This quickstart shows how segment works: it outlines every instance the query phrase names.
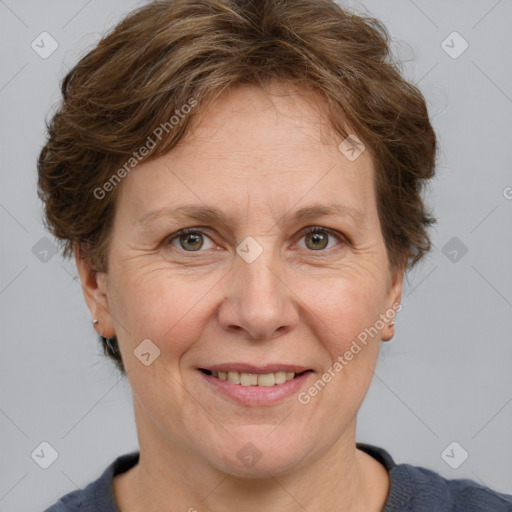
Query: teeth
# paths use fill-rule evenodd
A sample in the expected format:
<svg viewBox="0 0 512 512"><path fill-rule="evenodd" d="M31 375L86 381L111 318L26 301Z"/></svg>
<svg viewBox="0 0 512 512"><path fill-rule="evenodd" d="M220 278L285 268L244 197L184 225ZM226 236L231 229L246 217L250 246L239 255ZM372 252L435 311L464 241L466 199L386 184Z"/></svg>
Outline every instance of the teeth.
<svg viewBox="0 0 512 512"><path fill-rule="evenodd" d="M228 381L233 383L240 384L240 374L237 372L227 372L227 379Z"/></svg>
<svg viewBox="0 0 512 512"><path fill-rule="evenodd" d="M296 376L294 372L279 372L264 374L254 374L242 372L232 372L212 371L212 375L222 380L226 380L233 383L240 384L243 386L262 386L266 387L281 384L292 379Z"/></svg>
<svg viewBox="0 0 512 512"><path fill-rule="evenodd" d="M253 386L258 385L258 375L254 374L246 373L240 373L240 384L243 386Z"/></svg>

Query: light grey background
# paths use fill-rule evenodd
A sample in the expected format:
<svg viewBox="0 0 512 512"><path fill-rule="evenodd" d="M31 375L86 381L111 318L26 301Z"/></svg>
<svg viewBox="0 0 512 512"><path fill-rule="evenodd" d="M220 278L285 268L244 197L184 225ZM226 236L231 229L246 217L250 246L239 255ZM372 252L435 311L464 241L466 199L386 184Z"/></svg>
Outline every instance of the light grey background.
<svg viewBox="0 0 512 512"><path fill-rule="evenodd" d="M438 175L427 196L440 222L432 233L435 247L431 255L407 278L394 341L383 346L376 375L359 416L358 441L379 445L390 451L396 461L425 466L451 478L469 477L501 492L512 493L512 162L512 1L372 0L343 3L372 13L386 24L394 39L402 41L394 50L407 61L403 71L426 95L440 144ZM138 448L129 387L101 354L76 275L74 264L50 253L32 250L45 234L36 193L36 159L44 137L44 119L59 97L59 83L70 66L130 9L142 3L123 0L18 0L0 0L0 113L1 117L0 266L1 363L0 432L1 445L0 512L41 511L63 495L95 479L118 456ZM37 465L30 455L45 440L58 451L58 458L46 471ZM49 32L59 45L54 54L43 60L30 46L43 30ZM469 459L453 470L440 455L454 440L469 453ZM456 30L470 46L458 59L450 56L462 48L459 36L446 38ZM461 452L457 447L450 458L457 461Z"/></svg>

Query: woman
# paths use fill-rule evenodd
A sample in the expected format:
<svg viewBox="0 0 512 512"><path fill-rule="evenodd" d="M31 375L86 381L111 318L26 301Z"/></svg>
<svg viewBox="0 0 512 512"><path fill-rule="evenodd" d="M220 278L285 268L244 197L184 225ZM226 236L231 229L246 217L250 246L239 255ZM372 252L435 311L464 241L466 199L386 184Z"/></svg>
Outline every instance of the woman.
<svg viewBox="0 0 512 512"><path fill-rule="evenodd" d="M431 249L427 229L434 221L421 199L422 187L435 173L436 140L421 93L403 79L390 59L387 30L375 19L353 15L329 0L259 1L227 0L173 0L149 4L133 12L72 69L62 85L64 100L49 127L48 140L39 157L39 190L50 230L64 245L64 255L74 255L91 317L107 354L131 383L140 451L119 458L85 489L65 496L48 511L327 511L512 510L512 497L496 493L470 480L448 480L427 469L396 463L384 449L355 442L356 416L369 387L382 341L392 339L405 274Z"/></svg>

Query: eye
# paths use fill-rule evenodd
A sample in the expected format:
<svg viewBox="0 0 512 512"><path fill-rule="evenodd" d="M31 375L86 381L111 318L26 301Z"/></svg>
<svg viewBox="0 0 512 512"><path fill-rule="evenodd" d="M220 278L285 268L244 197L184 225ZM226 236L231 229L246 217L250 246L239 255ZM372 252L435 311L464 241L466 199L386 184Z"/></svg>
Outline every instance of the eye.
<svg viewBox="0 0 512 512"><path fill-rule="evenodd" d="M340 242L342 239L340 235L336 235L328 229L316 226L317 227L310 227L305 229L305 235L301 239L305 239L305 245L307 249L311 249L313 251L321 251L327 248L331 248L333 247L328 247L329 243L329 237L338 239Z"/></svg>
<svg viewBox="0 0 512 512"><path fill-rule="evenodd" d="M178 242L180 248L188 252L196 252L203 248L205 239L209 240L211 244L211 247L206 247L207 250L214 245L210 238L203 232L199 230L191 228L187 228L182 230L181 230L171 237L167 242L170 246L177 247L174 242Z"/></svg>
<svg viewBox="0 0 512 512"><path fill-rule="evenodd" d="M183 250L187 252L199 252L203 249L212 249L215 245L212 240L202 231L196 228L185 228L172 235L165 242L166 245L170 245L175 248ZM305 248L314 251L322 251L327 248L328 249L333 247L329 247L330 238L336 238L343 246L343 240L342 236L322 227L314 226L305 229L305 234L301 239L305 239ZM205 240L208 240L210 244L205 246Z"/></svg>

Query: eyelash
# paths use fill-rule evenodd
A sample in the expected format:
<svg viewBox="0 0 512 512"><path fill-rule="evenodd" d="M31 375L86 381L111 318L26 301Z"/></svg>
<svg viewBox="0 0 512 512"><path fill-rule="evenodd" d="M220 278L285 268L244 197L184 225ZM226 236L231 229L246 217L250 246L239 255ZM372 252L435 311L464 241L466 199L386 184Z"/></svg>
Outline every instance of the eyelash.
<svg viewBox="0 0 512 512"><path fill-rule="evenodd" d="M347 240L344 236L330 229L318 226L309 226L311 227L304 228L302 236L299 240L310 234L322 233L334 237L340 242L342 246L346 244ZM164 240L164 245L170 246L173 241L184 235L191 234L199 234L207 237L211 239L206 232L203 231L199 228L184 228ZM328 249L323 249L316 251L310 250L313 253L325 253L337 248L336 247ZM203 251L188 251L172 247L172 249L177 249L183 252L190 253L205 252ZM322 256L322 254L317 255Z"/></svg>

